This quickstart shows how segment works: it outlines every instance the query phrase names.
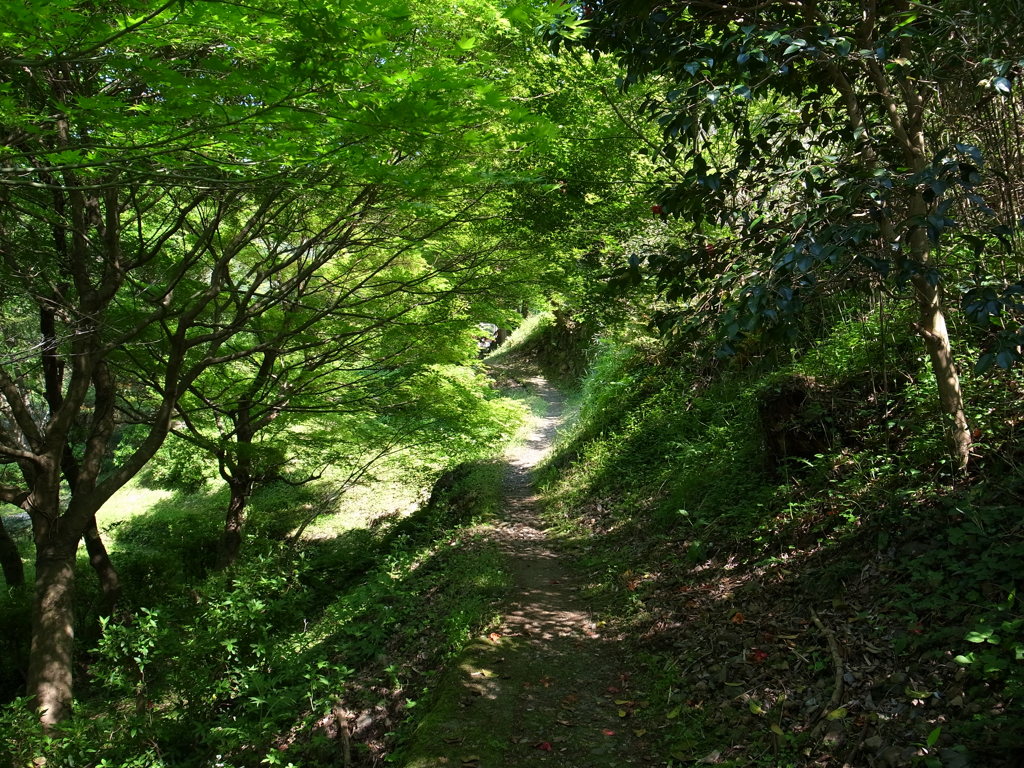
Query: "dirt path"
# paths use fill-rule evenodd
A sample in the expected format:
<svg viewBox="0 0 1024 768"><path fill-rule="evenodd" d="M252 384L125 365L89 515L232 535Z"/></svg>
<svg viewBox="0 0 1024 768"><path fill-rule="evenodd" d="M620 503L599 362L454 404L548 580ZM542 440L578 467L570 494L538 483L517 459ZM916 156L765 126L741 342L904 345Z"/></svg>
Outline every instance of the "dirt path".
<svg viewBox="0 0 1024 768"><path fill-rule="evenodd" d="M563 555L549 543L537 515L538 499L532 483L532 471L550 447L562 415L562 396L542 379L533 377L523 383L546 402L548 415L536 418L534 429L524 444L509 452L505 488L505 517L494 529L494 535L507 560L514 582L511 599L499 629L467 646L443 686L439 703L419 728L413 758L404 763L408 768L455 765L465 768L499 768L523 765L558 765L564 768L593 768L648 764L641 751L642 737L631 728L631 713L642 704L631 699L630 679L615 638L604 636L594 625L579 591L581 585Z"/></svg>

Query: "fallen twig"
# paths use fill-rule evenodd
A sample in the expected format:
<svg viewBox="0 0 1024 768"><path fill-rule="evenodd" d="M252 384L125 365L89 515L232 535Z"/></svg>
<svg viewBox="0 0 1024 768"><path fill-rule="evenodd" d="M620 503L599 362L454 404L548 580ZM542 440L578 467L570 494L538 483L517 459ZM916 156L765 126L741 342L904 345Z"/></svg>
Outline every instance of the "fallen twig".
<svg viewBox="0 0 1024 768"><path fill-rule="evenodd" d="M842 657L834 633L826 627L812 607L811 616L814 623L826 638L832 657L834 668L834 685L832 694L829 701L819 717L824 717L838 708L843 696L844 689ZM822 720L814 729L815 737L819 734L826 720Z"/></svg>
<svg viewBox="0 0 1024 768"><path fill-rule="evenodd" d="M340 701L336 701L333 710L334 716L342 751L342 764L344 768L351 768L352 763L351 754L351 738L350 734L347 714L342 706Z"/></svg>

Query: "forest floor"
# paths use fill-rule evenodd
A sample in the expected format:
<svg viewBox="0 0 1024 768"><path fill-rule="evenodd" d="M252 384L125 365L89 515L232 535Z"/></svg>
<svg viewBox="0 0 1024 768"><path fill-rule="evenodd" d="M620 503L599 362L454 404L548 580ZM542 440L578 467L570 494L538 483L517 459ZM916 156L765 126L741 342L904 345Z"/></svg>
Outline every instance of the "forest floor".
<svg viewBox="0 0 1024 768"><path fill-rule="evenodd" d="M489 367L501 390L519 390L540 407L527 440L507 454L502 515L477 531L499 552L511 586L499 620L461 651L434 685L429 711L394 762L404 768L538 766L584 767L729 765L774 768L986 768L1022 766L1015 689L994 678L981 679L952 656L977 640L960 641L972 625L957 581L980 553L966 547L945 551L962 534L987 553L992 539L953 505L933 508L907 536L887 538L890 528L868 520L843 537L825 527L813 538L802 528L779 529L779 550L762 551L754 527L750 537L722 533L714 554L693 543L709 533L652 525L644 497L626 497L617 482L564 499L564 487L579 482L584 471L559 465L560 487L544 466L565 407L562 395L523 363ZM603 470L628 477L651 452L641 441L613 454ZM993 548L978 567L993 584L1002 583L1002 559ZM994 506L977 519L1005 528ZM1019 537L1019 520L1005 544L1011 554ZM546 478L543 501L536 488L535 474ZM979 659L995 658L994 651L980 648ZM1008 633L1018 632L1019 623L1003 622ZM657 451L658 434L644 434Z"/></svg>
<svg viewBox="0 0 1024 768"><path fill-rule="evenodd" d="M642 741L643 731L631 729L629 717L637 706L631 684L633 674L621 638L596 626L582 593L581 577L571 565L571 556L546 534L539 515L539 498L533 484L533 471L549 450L563 416L563 396L544 379L529 372L504 369L497 372L503 386L522 386L545 403L546 414L535 416L529 436L506 454L505 503L502 517L489 530L505 559L512 583L500 625L468 645L452 665L440 687L433 708L419 727L403 764L409 768L440 766L479 768L526 765L598 768L650 764Z"/></svg>

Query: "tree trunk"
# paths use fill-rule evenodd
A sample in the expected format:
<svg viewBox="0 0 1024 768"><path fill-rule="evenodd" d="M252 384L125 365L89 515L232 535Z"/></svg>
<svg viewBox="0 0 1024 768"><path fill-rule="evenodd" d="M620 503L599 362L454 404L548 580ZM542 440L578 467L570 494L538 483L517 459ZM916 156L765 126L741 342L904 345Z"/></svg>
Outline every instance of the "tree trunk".
<svg viewBox="0 0 1024 768"><path fill-rule="evenodd" d="M40 715L40 721L47 729L69 716L72 699L72 657L74 642L74 615L73 606L74 568L77 546L77 538L74 543L55 541L38 550L36 561L35 599L32 622L32 636L27 691ZM56 538L61 536L55 530Z"/></svg>
<svg viewBox="0 0 1024 768"><path fill-rule="evenodd" d="M942 309L940 289L922 276L916 276L913 281L920 319L916 328L923 339L930 358L932 370L936 380L941 408L944 416L948 442L958 469L962 471L968 466L972 444L972 437L966 416L958 372L952 354L944 314Z"/></svg>
<svg viewBox="0 0 1024 768"><path fill-rule="evenodd" d="M924 341L937 385L948 445L959 470L966 470L970 457L972 438L966 416L958 372L953 358L943 307L940 287L922 273L911 278L920 321L914 326ZM865 64L885 107L895 140L903 151L907 164L917 174L923 174L930 164L925 125L927 106L926 96L914 85L895 77L898 87L892 88L882 67L872 60ZM923 223L933 208L918 188L909 199L908 222L914 222L909 233L909 256L912 264L930 265L933 248ZM854 96L837 80L838 85L846 100L852 127L863 126L862 114ZM881 223L884 238L891 243L898 242L897 234L888 220L883 216ZM903 105L897 104L896 94L903 94ZM869 149L864 154L875 161L874 152Z"/></svg>
<svg viewBox="0 0 1024 768"><path fill-rule="evenodd" d="M252 489L252 480L231 480L229 486L231 495L225 519L225 524L221 539L217 568L223 570L233 565L237 560L242 542L242 529L247 501Z"/></svg>
<svg viewBox="0 0 1024 768"><path fill-rule="evenodd" d="M122 588L118 573L114 567L97 526L95 514L91 519L84 536L90 564L96 573L100 583L103 595L103 599L100 611L101 615L108 616L112 613L121 593Z"/></svg>
<svg viewBox="0 0 1024 768"><path fill-rule="evenodd" d="M11 587L22 587L25 583L24 565L18 547L0 519L0 563L6 583Z"/></svg>

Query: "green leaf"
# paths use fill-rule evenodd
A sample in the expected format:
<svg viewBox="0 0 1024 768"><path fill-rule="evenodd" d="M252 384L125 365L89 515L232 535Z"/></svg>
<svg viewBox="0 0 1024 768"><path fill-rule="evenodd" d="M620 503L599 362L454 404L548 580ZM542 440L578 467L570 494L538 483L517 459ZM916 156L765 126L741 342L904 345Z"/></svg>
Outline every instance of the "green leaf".
<svg viewBox="0 0 1024 768"><path fill-rule="evenodd" d="M996 361L996 357L994 353L986 353L981 355L974 367L975 373L984 373L992 368Z"/></svg>
<svg viewBox="0 0 1024 768"><path fill-rule="evenodd" d="M468 51L473 49L475 47L477 40L475 37L467 37L458 41L457 44L458 48L464 51Z"/></svg>
<svg viewBox="0 0 1024 768"><path fill-rule="evenodd" d="M364 30L362 34L363 38L367 44L373 46L386 44L388 40L381 27L377 27L376 29L368 30Z"/></svg>

